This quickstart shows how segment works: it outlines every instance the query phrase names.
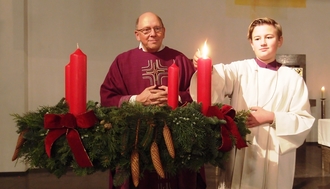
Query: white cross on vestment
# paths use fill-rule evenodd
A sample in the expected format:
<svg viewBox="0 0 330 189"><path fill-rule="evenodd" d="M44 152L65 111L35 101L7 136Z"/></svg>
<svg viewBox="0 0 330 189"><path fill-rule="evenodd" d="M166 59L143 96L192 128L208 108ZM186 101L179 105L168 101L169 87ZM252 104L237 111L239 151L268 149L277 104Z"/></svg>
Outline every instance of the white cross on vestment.
<svg viewBox="0 0 330 189"><path fill-rule="evenodd" d="M148 60L148 65L144 67L142 67L142 72L146 72L142 74L142 78L144 79L148 79L150 81L150 85L163 85L162 83L162 79L166 77L168 77L167 70L168 69L167 66L163 66L160 61L161 60L155 60L155 62L151 61L153 60Z"/></svg>

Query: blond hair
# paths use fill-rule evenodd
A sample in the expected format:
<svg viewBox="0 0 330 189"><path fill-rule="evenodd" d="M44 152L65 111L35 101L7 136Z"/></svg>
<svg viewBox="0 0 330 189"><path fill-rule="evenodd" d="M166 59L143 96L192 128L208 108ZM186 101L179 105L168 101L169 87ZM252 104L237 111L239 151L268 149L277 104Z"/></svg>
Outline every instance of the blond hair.
<svg viewBox="0 0 330 189"><path fill-rule="evenodd" d="M274 26L274 28L275 28L277 32L277 36L278 38L282 37L282 27L274 20L270 18L264 17L266 18L260 18L256 19L252 22L251 23L248 28L247 38L250 40L252 40L252 34L254 30L255 27L258 26L263 25L265 24Z"/></svg>

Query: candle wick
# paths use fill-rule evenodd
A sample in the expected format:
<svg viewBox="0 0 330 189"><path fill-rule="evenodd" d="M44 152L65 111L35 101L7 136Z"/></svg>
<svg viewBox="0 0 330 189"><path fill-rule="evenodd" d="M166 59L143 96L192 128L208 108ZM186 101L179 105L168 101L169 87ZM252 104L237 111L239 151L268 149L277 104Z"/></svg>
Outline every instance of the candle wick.
<svg viewBox="0 0 330 189"><path fill-rule="evenodd" d="M79 49L79 44L77 42L77 49Z"/></svg>

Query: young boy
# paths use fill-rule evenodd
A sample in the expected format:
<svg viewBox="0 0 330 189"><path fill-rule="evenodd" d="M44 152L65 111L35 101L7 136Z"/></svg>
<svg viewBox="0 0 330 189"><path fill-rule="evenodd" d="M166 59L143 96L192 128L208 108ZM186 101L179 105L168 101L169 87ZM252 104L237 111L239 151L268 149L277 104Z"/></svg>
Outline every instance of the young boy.
<svg viewBox="0 0 330 189"><path fill-rule="evenodd" d="M296 149L302 145L312 126L315 119L310 114L310 107L308 95L308 90L302 77L293 70L277 62L275 58L277 50L283 44L282 28L275 20L268 18L260 18L253 21L248 28L248 39L255 54L255 58L233 62L230 64L215 64L213 68L212 79L212 96L218 99L212 99L213 102L222 102L225 96L231 97L231 105L237 110L250 110L250 114L246 123L252 133L247 136L247 140L251 142L248 147L240 150L232 149L232 155L225 171L226 177L221 186L233 189L291 189L293 185L295 167ZM192 78L190 90L193 99L197 100L197 83L196 74ZM198 50L194 57L194 63L196 68L196 62L200 55Z"/></svg>

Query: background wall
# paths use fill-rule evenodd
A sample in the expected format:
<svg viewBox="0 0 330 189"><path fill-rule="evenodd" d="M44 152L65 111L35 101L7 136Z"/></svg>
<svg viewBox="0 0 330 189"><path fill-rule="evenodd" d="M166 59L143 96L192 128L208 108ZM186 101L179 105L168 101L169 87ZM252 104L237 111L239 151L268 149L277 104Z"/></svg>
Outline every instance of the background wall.
<svg viewBox="0 0 330 189"><path fill-rule="evenodd" d="M17 129L12 116L9 114L17 113L22 114L28 110L28 95L27 90L28 86L27 77L28 79L27 64L28 66L27 57L27 49L26 10L23 1L10 1L0 0L0 108L0 171L21 171L26 169L25 164L13 162L11 160L16 144L16 140L18 135L16 132Z"/></svg>
<svg viewBox="0 0 330 189"><path fill-rule="evenodd" d="M0 0L0 101L1 105L0 114L0 172L23 171L26 167L20 163L10 161L17 140L16 126L10 114L36 110L39 106L48 105L55 105L64 95L64 67L68 63L70 54L74 52L78 43L82 51L87 55L88 63L88 74L87 99L99 102L99 88L115 56L124 51L135 47L139 44L134 37L135 21L140 14L147 11L155 12L162 18L166 28L165 44L181 51L189 57L193 57L194 52L201 47L207 38L212 57L214 63L228 63L235 60L255 57L246 38L247 28L250 22L257 17L269 16L275 19L283 26L284 38L284 43L278 54L306 54L307 82L311 99L317 99L317 106L312 108L312 113L316 120L314 128L307 140L317 142L317 121L320 117L320 99L321 87L325 85L328 100L330 96L330 89L329 76L330 64L326 61L330 60L330 40L329 36L330 26L329 14L330 0L306 0L306 7L301 7L283 4L258 6L256 1L251 0L253 5L240 5L238 0L181 1L169 0L165 1L149 0L132 1L126 0L117 1L111 0L59 0L55 1L49 0ZM329 105L326 112L330 111Z"/></svg>

